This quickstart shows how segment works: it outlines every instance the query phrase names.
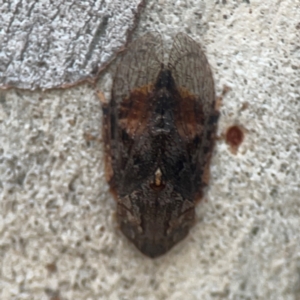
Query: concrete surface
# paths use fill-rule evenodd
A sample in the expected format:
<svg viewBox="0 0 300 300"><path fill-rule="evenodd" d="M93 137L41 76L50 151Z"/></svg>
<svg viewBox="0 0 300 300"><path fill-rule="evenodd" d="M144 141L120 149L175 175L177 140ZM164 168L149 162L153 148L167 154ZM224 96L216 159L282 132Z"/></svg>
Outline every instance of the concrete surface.
<svg viewBox="0 0 300 300"><path fill-rule="evenodd" d="M93 87L87 83L70 89L32 92L15 90L2 91L0 96L0 299L49 299L53 300L78 299L173 299L250 299L300 300L300 51L300 4L299 0L237 1L192 1L150 0L142 13L136 37L149 30L159 30L168 44L176 32L183 31L202 43L213 70L218 95L225 84L231 88L223 102L219 127L220 136L232 123L245 127L245 140L234 156L223 140L218 140L211 166L211 184L204 201L197 206L198 221L189 236L163 257L152 260L139 253L118 230L114 215L115 205L104 178L101 138L101 109ZM99 86L108 98L114 64L99 80Z"/></svg>

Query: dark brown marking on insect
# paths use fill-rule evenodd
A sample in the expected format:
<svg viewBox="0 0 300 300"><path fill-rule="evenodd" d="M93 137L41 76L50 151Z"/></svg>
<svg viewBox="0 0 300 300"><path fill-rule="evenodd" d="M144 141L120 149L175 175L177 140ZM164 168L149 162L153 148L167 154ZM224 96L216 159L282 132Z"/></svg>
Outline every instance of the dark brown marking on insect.
<svg viewBox="0 0 300 300"><path fill-rule="evenodd" d="M156 257L165 253L187 235L195 220L195 205L202 197L209 180L209 164L213 150L219 113L217 107L212 74L204 53L199 45L187 36L181 33L175 37L169 56L168 64L163 64L163 54L161 36L157 33L149 33L136 41L130 46L119 64L113 84L111 101L107 104L102 98L103 112L103 138L105 146L106 177L111 189L117 200L117 218L122 232L141 252L150 257Z"/></svg>
<svg viewBox="0 0 300 300"><path fill-rule="evenodd" d="M239 147L243 141L244 139L244 131L241 127L237 125L233 125L228 128L225 135L225 139L226 143L230 146L230 149L233 154L236 154Z"/></svg>

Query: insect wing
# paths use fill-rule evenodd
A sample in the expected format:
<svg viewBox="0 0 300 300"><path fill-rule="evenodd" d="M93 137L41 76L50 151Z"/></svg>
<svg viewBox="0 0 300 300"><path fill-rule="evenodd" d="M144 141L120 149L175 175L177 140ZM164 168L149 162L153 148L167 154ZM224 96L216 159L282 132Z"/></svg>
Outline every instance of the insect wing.
<svg viewBox="0 0 300 300"><path fill-rule="evenodd" d="M180 33L175 36L169 59L169 67L172 71L173 76L178 87L186 89L195 96L196 96L198 104L203 106L204 116L208 116L214 108L215 98L214 82L211 70L205 54L198 43L183 33Z"/></svg>
<svg viewBox="0 0 300 300"><path fill-rule="evenodd" d="M197 165L196 172L204 173L204 168L207 163L207 156L212 149L214 140L213 135L215 131L218 118L218 113L215 109L215 97L214 82L211 70L209 64L205 55L199 44L183 33L178 33L174 39L173 45L169 57L169 68L171 71L181 98L176 118L177 120L177 128L183 137L187 139L187 145L191 158L190 165Z"/></svg>
<svg viewBox="0 0 300 300"><path fill-rule="evenodd" d="M159 33L154 32L152 33L148 33L143 36L131 44L124 55L117 69L116 76L114 80L112 94L113 100L117 105L127 97L128 97L133 90L139 87L150 85L155 82L157 76L160 70L163 53L162 48L162 41Z"/></svg>
<svg viewBox="0 0 300 300"><path fill-rule="evenodd" d="M116 76L114 80L112 91L112 98L110 104L110 134L111 148L112 168L115 174L118 178L113 179L121 186L122 182L123 175L126 176L126 165L132 164L131 153L136 144L138 144L142 134L147 124L148 102L150 92L151 93L158 74L161 69L161 62L163 54L162 42L160 34L154 32L145 35L131 44L124 55L117 69Z"/></svg>

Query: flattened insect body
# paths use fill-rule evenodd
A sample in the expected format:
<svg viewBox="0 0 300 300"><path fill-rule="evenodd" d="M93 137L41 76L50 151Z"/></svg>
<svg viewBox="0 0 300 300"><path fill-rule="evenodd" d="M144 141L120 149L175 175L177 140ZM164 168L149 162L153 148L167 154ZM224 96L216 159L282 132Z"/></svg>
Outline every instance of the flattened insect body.
<svg viewBox="0 0 300 300"><path fill-rule="evenodd" d="M198 44L187 36L181 33L176 36L170 52L168 64L164 66L161 36L157 33L149 33L132 44L124 55L118 68L113 85L111 102L103 106L104 130L104 138L106 153L106 163L107 177L112 191L117 197L117 214L120 228L127 238L132 241L141 252L150 257L156 257L165 253L186 236L194 221L196 201L200 199L204 188L207 184L209 163L214 144L216 127L219 114L215 107L215 95L213 77L205 55Z"/></svg>

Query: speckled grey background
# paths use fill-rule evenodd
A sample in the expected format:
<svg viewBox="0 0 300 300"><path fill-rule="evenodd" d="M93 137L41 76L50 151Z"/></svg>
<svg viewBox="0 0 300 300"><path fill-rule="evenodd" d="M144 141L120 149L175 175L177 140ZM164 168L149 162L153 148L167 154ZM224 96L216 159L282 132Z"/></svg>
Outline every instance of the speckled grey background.
<svg viewBox="0 0 300 300"><path fill-rule="evenodd" d="M101 0L77 1L44 0L32 1L12 0L14 1L0 1L0 87L16 87L26 89L40 88L45 89L62 86L70 86L79 81L90 78L103 68L113 59L116 52L123 48L129 35L135 26L139 12L144 1L138 0L122 1L124 0L105 1Z"/></svg>
<svg viewBox="0 0 300 300"><path fill-rule="evenodd" d="M161 0L148 2L135 33L136 37L149 30L160 30L168 46L175 32L184 31L202 44L213 70L217 91L219 95L224 85L231 87L223 102L219 127L220 136L231 124L239 124L246 129L245 141L234 156L222 139L218 140L211 166L211 184L205 199L197 208L197 221L189 236L163 257L153 260L143 256L119 233L114 216L115 205L104 179L101 137L101 108L93 87L87 83L70 89L41 92L30 92L14 90L1 91L0 99L0 299L146 299L202 299L273 299L300 300L300 103L300 4L298 0L240 1L181 1ZM98 86L108 98L113 64L100 79Z"/></svg>

